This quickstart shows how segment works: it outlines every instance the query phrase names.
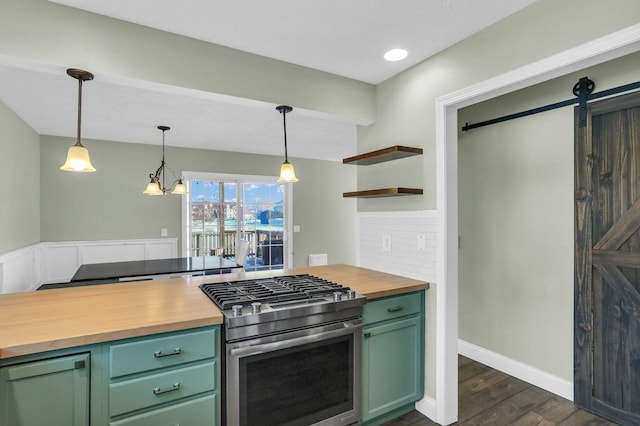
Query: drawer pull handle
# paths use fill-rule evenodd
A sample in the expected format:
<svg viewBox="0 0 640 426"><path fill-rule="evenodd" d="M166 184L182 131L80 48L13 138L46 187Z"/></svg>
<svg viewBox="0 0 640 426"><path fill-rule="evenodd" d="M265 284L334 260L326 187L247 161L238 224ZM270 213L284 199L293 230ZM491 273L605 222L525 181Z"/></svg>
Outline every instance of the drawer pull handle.
<svg viewBox="0 0 640 426"><path fill-rule="evenodd" d="M154 353L154 357L156 358L160 358L164 357L177 355L181 354L181 348L179 347L175 348L174 347L173 351L166 353L161 352L163 351L155 351Z"/></svg>
<svg viewBox="0 0 640 426"><path fill-rule="evenodd" d="M395 307L391 307L386 310L390 313L393 313L398 312L404 309L404 307L402 306L397 306Z"/></svg>
<svg viewBox="0 0 640 426"><path fill-rule="evenodd" d="M180 383L178 382L173 384L170 388L164 390L158 387L154 388L153 389L153 394L157 396L166 393L176 391L180 389Z"/></svg>

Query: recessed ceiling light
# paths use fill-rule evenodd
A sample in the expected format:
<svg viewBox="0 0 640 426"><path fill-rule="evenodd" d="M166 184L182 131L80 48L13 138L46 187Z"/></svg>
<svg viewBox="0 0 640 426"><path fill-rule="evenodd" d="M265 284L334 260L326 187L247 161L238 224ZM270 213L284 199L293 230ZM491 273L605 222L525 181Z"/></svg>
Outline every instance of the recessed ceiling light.
<svg viewBox="0 0 640 426"><path fill-rule="evenodd" d="M384 54L384 59L388 61L399 61L405 59L408 55L408 51L404 49L398 48L394 49L392 49L388 51Z"/></svg>

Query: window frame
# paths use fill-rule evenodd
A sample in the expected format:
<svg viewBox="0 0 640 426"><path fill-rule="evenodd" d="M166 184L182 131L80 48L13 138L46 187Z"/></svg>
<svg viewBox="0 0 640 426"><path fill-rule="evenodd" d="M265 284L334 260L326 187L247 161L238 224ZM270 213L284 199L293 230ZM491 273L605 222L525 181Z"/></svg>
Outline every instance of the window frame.
<svg viewBox="0 0 640 426"><path fill-rule="evenodd" d="M183 171L181 174L184 182L190 192L192 181L202 181L231 182L236 183L237 187L241 184L249 183L268 184L280 184L284 186L284 193L283 197L284 207L283 247L284 256L283 263L283 269L287 269L291 267L293 260L293 226L292 221L293 215L292 182L277 182L278 176L273 176L223 173ZM181 247L181 252L183 257L189 257L189 250L190 232L189 225L191 216L189 211L190 195L182 196L181 207L181 232L182 236ZM239 191L238 195L237 204L244 203L244 194Z"/></svg>

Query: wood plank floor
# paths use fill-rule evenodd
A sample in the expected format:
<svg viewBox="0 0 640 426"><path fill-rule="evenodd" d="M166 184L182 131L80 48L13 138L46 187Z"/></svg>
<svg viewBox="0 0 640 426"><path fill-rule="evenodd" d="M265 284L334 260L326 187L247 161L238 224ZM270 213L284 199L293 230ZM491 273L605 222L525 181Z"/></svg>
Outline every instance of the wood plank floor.
<svg viewBox="0 0 640 426"><path fill-rule="evenodd" d="M615 425L615 424L579 409L569 401L553 394L465 357L459 356L459 420L455 425L466 426L488 425L503 426L510 425L517 426L586 426ZM385 423L384 426L432 426L436 424L416 411L412 411L392 421Z"/></svg>

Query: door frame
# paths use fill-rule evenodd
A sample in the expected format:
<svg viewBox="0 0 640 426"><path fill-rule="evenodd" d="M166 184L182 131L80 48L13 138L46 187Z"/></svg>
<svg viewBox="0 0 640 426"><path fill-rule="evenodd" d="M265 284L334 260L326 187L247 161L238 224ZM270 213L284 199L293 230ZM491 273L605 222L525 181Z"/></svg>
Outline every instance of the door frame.
<svg viewBox="0 0 640 426"><path fill-rule="evenodd" d="M458 132L457 114L458 109L574 72L636 52L640 50L640 23L621 30L487 80L437 98L436 103L436 194L437 216L436 315L436 397L435 404L424 399L418 403L417 408L440 424L451 424L458 420L457 372L458 340Z"/></svg>

